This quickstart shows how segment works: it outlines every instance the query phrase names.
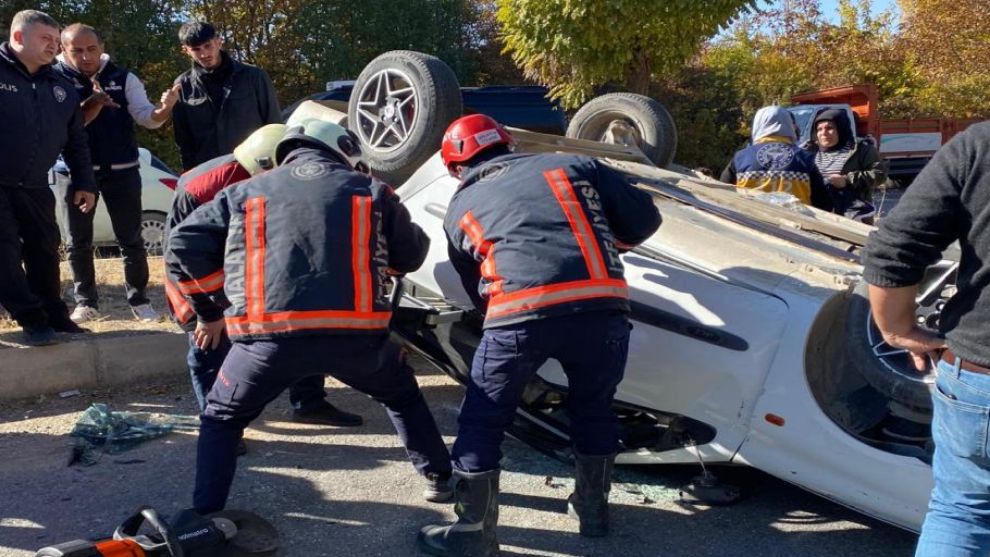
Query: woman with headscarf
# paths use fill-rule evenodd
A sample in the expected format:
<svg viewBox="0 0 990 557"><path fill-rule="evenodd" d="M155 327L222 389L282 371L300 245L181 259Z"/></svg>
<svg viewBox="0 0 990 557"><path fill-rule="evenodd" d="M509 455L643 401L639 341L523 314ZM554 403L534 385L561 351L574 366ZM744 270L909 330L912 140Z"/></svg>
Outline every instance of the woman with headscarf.
<svg viewBox="0 0 990 557"><path fill-rule="evenodd" d="M797 134L789 112L780 106L769 106L759 109L754 118L750 145L738 151L721 175L721 181L734 184L739 188L753 189L758 191L790 193L803 203L825 210L832 210L832 204L820 174L816 169L813 156L796 145Z"/></svg>
<svg viewBox="0 0 990 557"><path fill-rule="evenodd" d="M885 181L886 175L878 150L867 140L856 141L847 111L840 109L823 109L814 117L808 149L814 156L815 164L822 175L834 204L833 212L872 225L876 210L873 204L873 193L877 185Z"/></svg>

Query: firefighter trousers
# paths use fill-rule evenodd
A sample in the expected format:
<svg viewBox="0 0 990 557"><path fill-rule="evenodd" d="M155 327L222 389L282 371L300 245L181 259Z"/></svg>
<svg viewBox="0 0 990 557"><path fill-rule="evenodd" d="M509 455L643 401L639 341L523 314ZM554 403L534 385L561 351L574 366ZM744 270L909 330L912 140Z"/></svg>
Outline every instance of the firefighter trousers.
<svg viewBox="0 0 990 557"><path fill-rule="evenodd" d="M246 342L235 341L207 398L207 405L202 415L198 442L194 508L204 514L224 508L237 465L236 446L248 424L260 415L265 406L291 384L319 369L325 369L327 374L383 404L405 447L410 460L420 474L449 474L451 469L449 453L402 350L384 334L378 335L347 335L295 337L273 340Z"/></svg>
<svg viewBox="0 0 990 557"><path fill-rule="evenodd" d="M628 349L630 325L624 313L612 311L600 311L538 319L502 327L486 329L473 360L469 383L459 417L458 435L452 450L453 467L465 472L476 473L497 469L502 456L501 447L505 432L513 420L525 386L548 359L555 359L561 364L567 377L566 409L571 421L571 440L576 450L585 455L610 455L617 452L619 439L618 421L611 407L617 386L623 377Z"/></svg>

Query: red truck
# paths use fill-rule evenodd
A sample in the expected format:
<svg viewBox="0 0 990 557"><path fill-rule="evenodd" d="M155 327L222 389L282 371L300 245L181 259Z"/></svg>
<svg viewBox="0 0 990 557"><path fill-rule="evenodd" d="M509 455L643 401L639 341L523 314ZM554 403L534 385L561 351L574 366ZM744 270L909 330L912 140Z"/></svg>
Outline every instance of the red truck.
<svg viewBox="0 0 990 557"><path fill-rule="evenodd" d="M908 185L942 144L971 124L981 121L981 119L949 119L931 118L909 119L881 119L878 107L878 95L874 85L857 85L839 87L796 95L791 99L795 106L787 107L796 117L801 133L801 143L807 141L811 132L811 118L822 108L837 108L847 110L855 124L857 138L872 138L879 148L882 157L888 164L890 178L903 186Z"/></svg>

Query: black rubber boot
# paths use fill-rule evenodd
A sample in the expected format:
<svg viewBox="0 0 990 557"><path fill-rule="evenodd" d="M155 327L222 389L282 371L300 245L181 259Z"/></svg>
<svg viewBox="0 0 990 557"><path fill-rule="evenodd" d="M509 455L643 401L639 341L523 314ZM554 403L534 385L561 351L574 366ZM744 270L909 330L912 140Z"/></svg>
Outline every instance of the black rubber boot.
<svg viewBox="0 0 990 557"><path fill-rule="evenodd" d="M454 488L456 523L447 525L429 525L422 528L418 537L418 548L426 554L442 557L498 557L500 553L496 535L496 528L498 517L498 495L500 470L472 474L455 470L453 474L455 483Z"/></svg>
<svg viewBox="0 0 990 557"><path fill-rule="evenodd" d="M575 477L575 490L568 498L568 515L580 521L579 532L583 537L602 537L608 534L609 525L607 500L611 485L611 477L615 455L595 456L581 455L575 451L576 472Z"/></svg>

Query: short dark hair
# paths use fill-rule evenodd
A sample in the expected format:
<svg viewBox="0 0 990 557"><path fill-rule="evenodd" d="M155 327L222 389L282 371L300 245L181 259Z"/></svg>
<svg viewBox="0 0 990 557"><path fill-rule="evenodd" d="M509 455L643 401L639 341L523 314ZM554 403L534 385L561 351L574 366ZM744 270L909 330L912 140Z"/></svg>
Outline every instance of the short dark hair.
<svg viewBox="0 0 990 557"><path fill-rule="evenodd" d="M10 30L10 36L12 39L14 31L37 24L40 24L57 29L61 27L54 18L43 12L35 10L23 10L16 13L12 19Z"/></svg>
<svg viewBox="0 0 990 557"><path fill-rule="evenodd" d="M179 40L182 45L189 46L197 46L203 44L217 36L216 29L209 23L195 20L186 23L181 26L178 33Z"/></svg>

